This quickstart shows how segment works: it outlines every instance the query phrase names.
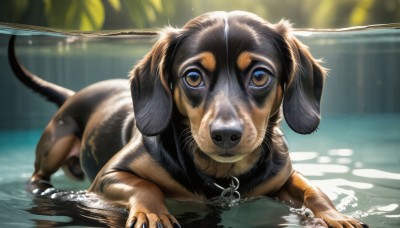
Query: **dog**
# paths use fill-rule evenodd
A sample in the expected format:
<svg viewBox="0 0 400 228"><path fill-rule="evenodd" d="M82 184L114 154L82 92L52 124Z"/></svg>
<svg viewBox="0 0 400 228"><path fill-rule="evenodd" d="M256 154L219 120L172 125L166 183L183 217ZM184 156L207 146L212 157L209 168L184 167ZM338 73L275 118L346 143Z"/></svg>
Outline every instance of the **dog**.
<svg viewBox="0 0 400 228"><path fill-rule="evenodd" d="M321 225L328 227L367 227L363 223L338 212L328 197L302 175L293 169L280 124L283 117L292 130L301 134L310 134L316 130L320 122L320 103L326 72L319 60L314 59L306 46L293 36L290 23L285 20L272 24L251 13L236 11L207 13L190 20L182 29L165 27L151 50L130 72L130 80L117 79L95 83L76 93L72 91L41 79L24 68L15 57L13 37L9 45L9 60L15 74L23 83L60 107L45 129L37 145L34 173L27 183L27 190L37 193L51 187L50 176L62 166L68 175L80 180L86 177L92 182L88 192L97 194L100 198L129 210L126 227L181 227L175 217L170 214L165 204L165 198L206 201L218 196L234 205L240 199L261 196L274 197L294 207L305 206L312 210Z"/></svg>

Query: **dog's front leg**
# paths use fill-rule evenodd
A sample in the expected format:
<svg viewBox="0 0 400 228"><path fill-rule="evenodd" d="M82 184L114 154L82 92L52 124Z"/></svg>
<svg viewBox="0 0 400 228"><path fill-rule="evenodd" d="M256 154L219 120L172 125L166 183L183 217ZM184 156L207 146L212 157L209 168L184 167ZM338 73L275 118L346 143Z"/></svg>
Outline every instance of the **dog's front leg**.
<svg viewBox="0 0 400 228"><path fill-rule="evenodd" d="M97 193L107 200L116 203L129 209L129 216L126 223L126 227L135 227L139 228L148 227L180 227L176 219L171 215L166 207L163 193L158 186L148 181L142 179L129 172L121 171L115 171L103 175L94 181L89 191Z"/></svg>
<svg viewBox="0 0 400 228"><path fill-rule="evenodd" d="M278 198L286 202L291 202L295 205L292 206L304 206L308 208L313 212L317 219L317 222L322 225L328 227L367 227L366 225L348 216L344 215L337 211L337 210L327 195L322 192L319 188L315 186L301 174L295 171L294 172L279 191L277 194Z"/></svg>

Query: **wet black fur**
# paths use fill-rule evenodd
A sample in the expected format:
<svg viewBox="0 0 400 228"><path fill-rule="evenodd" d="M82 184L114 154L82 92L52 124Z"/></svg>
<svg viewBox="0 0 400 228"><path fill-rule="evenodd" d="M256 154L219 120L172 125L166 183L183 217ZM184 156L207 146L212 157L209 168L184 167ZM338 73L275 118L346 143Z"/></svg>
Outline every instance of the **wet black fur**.
<svg viewBox="0 0 400 228"><path fill-rule="evenodd" d="M189 190L211 197L216 195L218 191L209 183L215 181L219 183L227 180L216 180L202 173L195 168L191 151L189 146L182 148L188 143L180 141L180 137L188 127L180 123L180 113L173 107L171 86L178 86L181 75L172 75L177 72L174 62L182 62L179 58L192 55L211 50L217 56L224 52L223 47L217 45L223 34L220 34L223 29L223 17L206 15L203 19L187 25L182 29L171 29L164 31L163 37L159 40L153 49L139 65L133 73L131 88L135 113L139 130L145 135L153 137L144 138L144 143L150 153L175 179ZM320 102L324 76L323 69L313 63L312 57L303 53L304 47L300 47L296 39L290 35L288 31L282 32L263 21L255 21L253 17L245 14L239 17L231 18L229 22L235 32L237 43L230 43L229 51L254 50L252 45L239 39L242 35L240 26L245 24L253 29L260 36L270 41L279 51L282 67L274 78L285 88L283 111L286 121L293 130L302 134L312 133L318 126L320 118ZM241 184L240 191L249 191L281 170L287 158L287 148L282 135L274 133L274 128L279 127L281 110L269 120L270 124L264 139L264 145L271 145L263 148L262 157L250 171L238 177ZM261 107L268 93L267 89L256 94L243 93L246 97L251 97ZM206 98L192 92L188 92L184 90L193 107L197 106L201 100ZM210 82L209 90L213 90L217 79L214 74ZM200 33L207 29L208 33ZM237 69L231 69L236 74ZM236 57L238 52L231 55ZM219 65L217 71L223 66Z"/></svg>

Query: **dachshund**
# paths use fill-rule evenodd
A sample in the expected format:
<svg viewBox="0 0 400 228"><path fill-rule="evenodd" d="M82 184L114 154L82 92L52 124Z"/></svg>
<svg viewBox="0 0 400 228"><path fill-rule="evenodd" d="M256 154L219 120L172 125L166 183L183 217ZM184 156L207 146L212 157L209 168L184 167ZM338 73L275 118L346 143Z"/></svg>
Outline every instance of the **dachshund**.
<svg viewBox="0 0 400 228"><path fill-rule="evenodd" d="M23 83L60 107L46 127L37 145L34 173L27 183L27 190L37 193L51 187L50 176L61 167L75 179L89 178L91 185L87 193L94 193L104 200L129 210L126 227L181 227L175 217L169 213L165 203L166 198L201 201L208 201L217 197L237 201L239 197L248 198L263 196L273 197L294 207L305 206L312 211L320 224L327 227L366 227L365 224L338 212L328 197L301 174L293 169L284 136L280 129L280 122L283 117L291 129L299 134L310 134L316 130L320 122L320 103L326 72L319 60L314 59L307 47L294 37L289 23L285 20L272 24L251 13L236 11L206 13L191 20L180 29L168 27L160 31L158 39L150 51L130 72L130 80L116 79L95 83L76 93L72 91L41 79L24 68L15 57L13 37L9 45L9 60L15 74Z"/></svg>

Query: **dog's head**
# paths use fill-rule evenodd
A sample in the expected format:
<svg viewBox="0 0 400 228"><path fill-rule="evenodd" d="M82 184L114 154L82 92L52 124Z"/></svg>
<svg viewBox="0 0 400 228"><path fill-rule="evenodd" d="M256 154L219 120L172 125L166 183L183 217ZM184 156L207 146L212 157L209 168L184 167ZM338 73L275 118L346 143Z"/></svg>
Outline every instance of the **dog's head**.
<svg viewBox="0 0 400 228"><path fill-rule="evenodd" d="M163 31L160 38L149 53L132 71L131 86L135 114L138 128L145 135L156 135L162 132L170 123L174 108L183 116L182 121L186 122L198 147L211 158L220 162L234 162L242 159L261 145L268 129L270 118L280 112L282 102L285 119L289 126L296 132L303 134L311 133L318 127L320 119L320 103L325 71L311 55L307 48L298 41L291 33L291 28L287 21L271 24L253 14L242 12L212 12L200 16L190 21L181 29L168 28Z"/></svg>

